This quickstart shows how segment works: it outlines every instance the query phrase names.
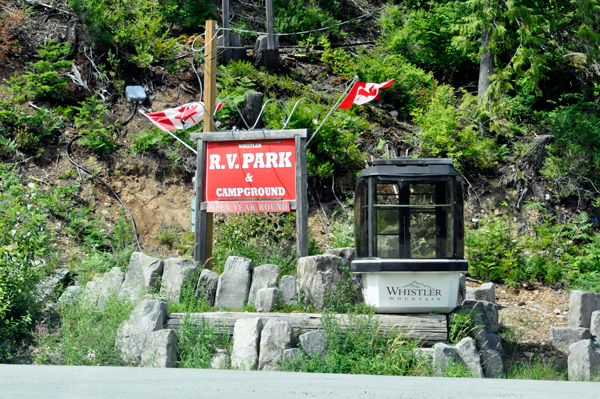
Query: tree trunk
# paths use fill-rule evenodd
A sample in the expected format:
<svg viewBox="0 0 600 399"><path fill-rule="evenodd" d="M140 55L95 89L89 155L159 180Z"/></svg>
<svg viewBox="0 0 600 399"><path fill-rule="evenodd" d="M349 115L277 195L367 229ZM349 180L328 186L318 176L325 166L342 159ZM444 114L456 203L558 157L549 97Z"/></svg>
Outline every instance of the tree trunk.
<svg viewBox="0 0 600 399"><path fill-rule="evenodd" d="M482 101L489 87L490 83L489 77L494 73L494 56L492 51L489 46L490 32L484 27L482 30L480 64L478 88L478 96Z"/></svg>

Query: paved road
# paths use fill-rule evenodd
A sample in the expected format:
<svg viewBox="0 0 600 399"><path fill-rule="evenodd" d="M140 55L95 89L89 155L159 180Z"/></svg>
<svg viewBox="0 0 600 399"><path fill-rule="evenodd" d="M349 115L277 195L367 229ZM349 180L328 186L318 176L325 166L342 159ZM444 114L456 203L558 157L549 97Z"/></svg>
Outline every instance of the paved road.
<svg viewBox="0 0 600 399"><path fill-rule="evenodd" d="M295 373L256 371L181 369L160 369L138 368L8 365L0 365L0 399L27 398L69 399L74 398L119 398L134 399L197 398L205 399L220 398L246 399L251 398L274 398L278 399L299 398L353 399L358 398L485 398L544 398L600 398L600 383L508 380L486 380L450 378L405 377Z"/></svg>

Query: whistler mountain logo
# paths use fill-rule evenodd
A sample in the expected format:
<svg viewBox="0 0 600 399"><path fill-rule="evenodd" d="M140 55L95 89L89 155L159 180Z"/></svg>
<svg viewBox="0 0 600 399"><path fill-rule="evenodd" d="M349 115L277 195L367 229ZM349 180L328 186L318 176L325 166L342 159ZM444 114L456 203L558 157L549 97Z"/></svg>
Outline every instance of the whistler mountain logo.
<svg viewBox="0 0 600 399"><path fill-rule="evenodd" d="M433 289L433 287L420 283L415 280L411 283L399 288L406 289Z"/></svg>
<svg viewBox="0 0 600 399"><path fill-rule="evenodd" d="M419 282L416 280L404 286L387 286L386 288L391 300L434 301L440 301L442 294L441 290Z"/></svg>

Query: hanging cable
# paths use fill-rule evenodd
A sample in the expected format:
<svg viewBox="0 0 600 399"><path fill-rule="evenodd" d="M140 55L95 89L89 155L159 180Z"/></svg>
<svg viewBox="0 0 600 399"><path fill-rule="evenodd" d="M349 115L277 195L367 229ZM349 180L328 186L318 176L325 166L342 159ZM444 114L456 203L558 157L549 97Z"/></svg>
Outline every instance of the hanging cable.
<svg viewBox="0 0 600 399"><path fill-rule="evenodd" d="M67 145L66 150L66 154L69 161L76 167L80 169L106 186L118 201L125 209L131 219L134 231L134 235L136 240L137 246L140 252L143 250L139 241L138 231L136 225L135 221L130 211L113 189L103 180L81 165L77 163L71 158L70 154L70 150L73 143L81 137L77 134Z"/></svg>
<svg viewBox="0 0 600 399"><path fill-rule="evenodd" d="M133 118L138 108L138 102L134 103L134 109L132 113L129 117L129 118L122 122L120 121L118 121L119 124L123 126L127 125Z"/></svg>
<svg viewBox="0 0 600 399"><path fill-rule="evenodd" d="M247 129L250 129L250 127L246 120L245 119L242 113L235 102L233 100L229 99L225 99L223 100L217 101L217 104L221 102L228 102L232 103L238 112L243 122L246 126ZM217 107L215 107L215 110L213 114L213 119L216 115L217 111Z"/></svg>
<svg viewBox="0 0 600 399"><path fill-rule="evenodd" d="M196 55L192 54L192 58L191 63L192 68L195 73L199 83L200 91L200 95L199 99L202 100L203 98L203 84L199 74L195 66L194 59L195 61L195 56Z"/></svg>
<svg viewBox="0 0 600 399"><path fill-rule="evenodd" d="M385 5L371 12L349 20L345 21L326 27L320 28L304 31L285 33L274 33L275 36L288 36L299 35L329 30L334 28L340 26L362 19L370 16L377 12L382 10L388 7L388 5ZM260 32L234 28L220 28L220 30L227 30L236 32L256 34L259 35L267 35L267 32Z"/></svg>
<svg viewBox="0 0 600 399"><path fill-rule="evenodd" d="M313 119L312 122L316 125L317 125L321 115L319 111L315 102L311 99L307 97L302 97L304 98L299 99L295 104L290 115L282 128L283 129L285 129L290 121L297 107L301 101L306 100L310 101L313 105L318 114L316 119Z"/></svg>
<svg viewBox="0 0 600 399"><path fill-rule="evenodd" d="M258 124L265 109L267 104L272 101L276 101L280 106L285 116L285 118L281 121L282 125L288 117L284 107L283 106L280 101L274 98L271 98L264 103L262 108L254 124L250 130L254 130L257 124Z"/></svg>

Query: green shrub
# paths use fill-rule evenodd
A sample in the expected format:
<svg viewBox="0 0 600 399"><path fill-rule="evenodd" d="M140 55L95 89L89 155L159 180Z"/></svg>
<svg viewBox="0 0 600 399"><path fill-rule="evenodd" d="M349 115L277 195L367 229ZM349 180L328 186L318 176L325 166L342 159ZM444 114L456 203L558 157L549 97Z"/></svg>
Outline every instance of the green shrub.
<svg viewBox="0 0 600 399"><path fill-rule="evenodd" d="M172 225L161 222L160 229L154 238L161 244L168 247L169 249L172 248L178 237L180 230L176 223Z"/></svg>
<svg viewBox="0 0 600 399"><path fill-rule="evenodd" d="M221 272L228 257L233 256L242 256L252 259L255 266L269 263L280 266L281 275L291 274L295 276L296 266L296 245L295 214L291 213L286 214L270 213L250 213L246 214L228 214L225 221L216 223L214 234L215 240L213 252L216 263L212 269Z"/></svg>
<svg viewBox="0 0 600 399"><path fill-rule="evenodd" d="M66 94L66 88L69 81L65 74L66 70L71 67L72 62L63 58L70 53L70 48L68 43L55 43L51 41L47 44L41 45L38 54L42 59L34 63L27 64L35 71L27 71L20 77L13 77L10 82L11 92L16 95L15 100L19 102L23 101L28 98L35 99L62 99Z"/></svg>
<svg viewBox="0 0 600 399"><path fill-rule="evenodd" d="M130 152L133 156L143 152L152 150L156 148L156 146L165 143L168 135L156 127L152 127L150 130L142 129L138 134L134 135L131 139L131 143Z"/></svg>
<svg viewBox="0 0 600 399"><path fill-rule="evenodd" d="M597 104L587 103L580 103L568 106L562 106L548 112L542 112L538 115L538 119L543 127L555 137L555 143L549 146L549 155L541 171L542 175L553 183L559 198L563 198L576 195L588 199L594 198L597 194L594 186L600 182L600 118Z"/></svg>
<svg viewBox="0 0 600 399"><path fill-rule="evenodd" d="M450 316L449 320L449 324L448 343L455 344L461 341L462 339L473 335L475 327L474 317L475 315L470 312L466 313L454 313Z"/></svg>
<svg viewBox="0 0 600 399"><path fill-rule="evenodd" d="M395 54L402 54L407 60L421 68L431 71L445 81L452 80L455 76L465 80L464 76L466 72L474 77L475 63L470 63L470 58L475 58L475 54L467 54L453 45L453 39L457 36L458 32L456 25L462 17L470 13L463 2L433 2L426 8L409 9L410 5L396 6L390 6L383 11L380 23L382 30L382 35L379 42L382 47Z"/></svg>
<svg viewBox="0 0 600 399"><path fill-rule="evenodd" d="M273 4L274 14L274 28L275 32L296 32L310 30L333 25L340 22L332 17L325 8L327 6L340 7L339 2L331 1L326 2L315 0L274 0ZM290 40L295 41L306 39L308 43L322 35L328 36L334 34L339 34L339 27L326 31L309 34L293 36L289 37Z"/></svg>
<svg viewBox="0 0 600 399"><path fill-rule="evenodd" d="M52 250L50 243L54 233L47 228L47 214L39 202L36 189L27 189L20 184L16 175L9 170L10 165L0 167L0 229L3 233L0 237L0 343L11 346L22 338L30 331L38 316L39 305L34 288L39 279L52 265ZM0 362L9 355L0 347Z"/></svg>
<svg viewBox="0 0 600 399"><path fill-rule="evenodd" d="M75 300L59 309L61 326L55 330L55 347L50 346L50 353L55 352L56 363L67 365L86 365L119 366L126 365L115 348L115 340L118 327L128 319L133 308L133 304L118 295L111 295L103 309L82 300Z"/></svg>
<svg viewBox="0 0 600 399"><path fill-rule="evenodd" d="M352 313L359 304L357 292L361 289L361 284L357 276L352 274L348 266L342 265L333 271L332 277L326 276L323 284L324 290L324 309L336 313ZM363 309L364 305L359 307Z"/></svg>
<svg viewBox="0 0 600 399"><path fill-rule="evenodd" d="M117 2L102 0L70 0L69 3L71 7L88 30L94 41L124 49L125 53L135 51L135 55L131 57L132 61L145 68L158 61L172 61L180 46L176 38L168 38L169 30L165 30L164 26L167 19L175 16L172 13L187 12L187 8L173 8L173 3L166 3L164 8L158 0L125 0Z"/></svg>
<svg viewBox="0 0 600 399"><path fill-rule="evenodd" d="M54 114L50 111L42 108L35 108L32 114L20 107L10 102L6 101L0 99L0 156L6 156L11 154L15 149L28 150L34 150L43 151L43 144L46 139L54 135L59 134L65 124Z"/></svg>
<svg viewBox="0 0 600 399"><path fill-rule="evenodd" d="M351 210L349 211L344 210L344 212L334 212L331 218L332 220L330 228L331 236L331 244L333 248L354 247L354 215Z"/></svg>
<svg viewBox="0 0 600 399"><path fill-rule="evenodd" d="M348 315L348 324L346 329L341 330L339 321L335 315L327 314L322 319L323 326L327 339L327 353L322 356L310 357L304 353L300 359L291 359L280 366L281 370L327 373L391 375L404 375L421 376L430 374L430 367L426 356L419 349L418 342L410 339L402 332L394 332L379 324L373 315Z"/></svg>
<svg viewBox="0 0 600 399"><path fill-rule="evenodd" d="M177 25L184 30L188 30L195 32L204 28L206 20L215 18L217 14L213 1L207 0L163 0L161 4L163 8L162 14L164 15L166 21Z"/></svg>
<svg viewBox="0 0 600 399"><path fill-rule="evenodd" d="M198 325L189 313L185 315L181 328L178 333L178 349L179 357L178 366L185 368L210 368L211 361L218 348L223 349L230 355L232 345L227 332L222 330L218 332L219 328L213 325L209 325L203 318Z"/></svg>
<svg viewBox="0 0 600 399"><path fill-rule="evenodd" d="M113 137L116 132L115 126L108 125L103 121L106 110L106 105L94 96L92 96L82 102L80 107L73 107L78 111L74 116L74 124L79 130L79 134L82 138L79 143L88 147L93 151L97 153L104 154L112 152L117 147Z"/></svg>
<svg viewBox="0 0 600 399"><path fill-rule="evenodd" d="M469 166L481 169L487 169L493 167L496 162L494 155L494 140L483 135L476 125L463 117L464 112L459 106L458 101L454 96L452 87L445 85L441 85L432 90L424 107L415 109L412 113L415 123L419 126L419 130L412 136L414 143L420 147L423 156L438 157L449 157L454 159L456 165L465 167Z"/></svg>
<svg viewBox="0 0 600 399"><path fill-rule="evenodd" d="M469 261L469 275L487 281L502 281L511 283L518 281L541 281L553 284L563 283L573 288L583 288L593 291L600 291L600 286L594 276L600 275L600 266L598 248L600 241L600 233L592 231L592 224L586 213L581 213L566 223L557 223L552 217L533 225L533 234L516 234L517 226L504 216L499 216L487 221L481 222L481 227L474 230L467 230L466 241L466 256Z"/></svg>

